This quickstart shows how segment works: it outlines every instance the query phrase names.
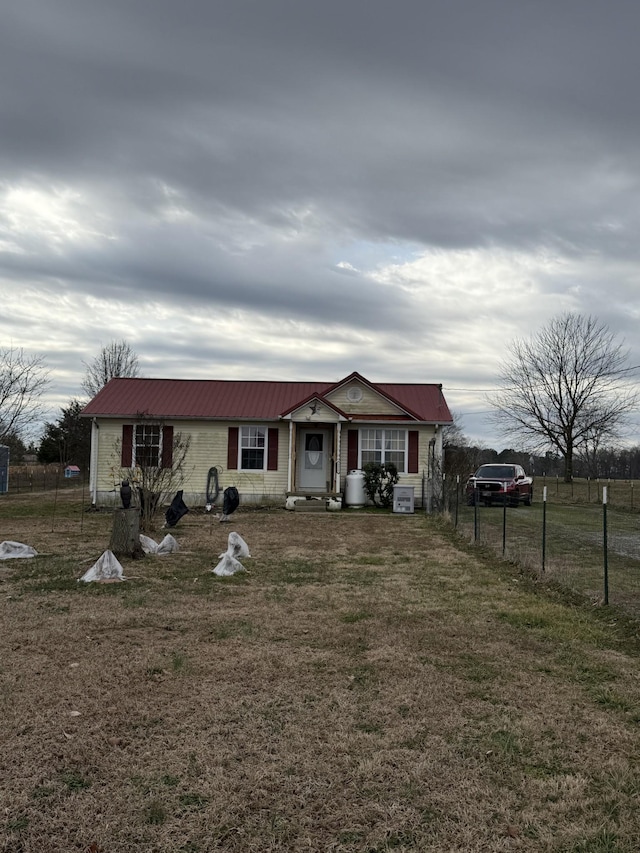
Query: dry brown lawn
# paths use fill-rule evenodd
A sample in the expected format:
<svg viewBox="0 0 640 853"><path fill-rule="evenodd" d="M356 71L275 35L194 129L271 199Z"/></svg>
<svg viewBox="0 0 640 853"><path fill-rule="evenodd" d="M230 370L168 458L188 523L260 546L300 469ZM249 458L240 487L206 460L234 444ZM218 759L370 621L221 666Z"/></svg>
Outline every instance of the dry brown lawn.
<svg viewBox="0 0 640 853"><path fill-rule="evenodd" d="M640 849L638 734L640 712L637 643L614 613L570 604L469 548L435 519L368 512L310 514L240 509L227 526L199 512L189 513L172 532L181 545L178 554L124 563L126 583L101 585L76 581L107 547L112 522L109 513L83 513L77 495L67 494L53 507L51 495L8 496L0 502L0 537L34 545L38 558L0 562L0 851L8 853L204 853L208 851L364 851L554 851L570 853L631 853ZM211 573L232 529L252 548L247 573L220 579Z"/></svg>

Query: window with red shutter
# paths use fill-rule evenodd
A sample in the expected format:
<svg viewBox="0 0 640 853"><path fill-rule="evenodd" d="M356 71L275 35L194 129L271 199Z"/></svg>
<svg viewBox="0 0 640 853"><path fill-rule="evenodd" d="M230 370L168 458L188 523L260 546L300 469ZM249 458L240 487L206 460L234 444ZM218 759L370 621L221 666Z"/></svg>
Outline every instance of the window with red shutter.
<svg viewBox="0 0 640 853"><path fill-rule="evenodd" d="M173 466L173 440L174 428L170 425L165 425L162 429L162 468L169 469Z"/></svg>
<svg viewBox="0 0 640 853"><path fill-rule="evenodd" d="M123 425L122 430L121 464L121 467L125 468L129 468L132 466L133 458L133 425Z"/></svg>
<svg viewBox="0 0 640 853"><path fill-rule="evenodd" d="M279 431L277 427L268 429L268 445L267 470L272 471L278 471L278 449Z"/></svg>
<svg viewBox="0 0 640 853"><path fill-rule="evenodd" d="M238 453L239 431L239 427L229 427L228 432L228 442L227 465L227 470L236 470L238 467Z"/></svg>
<svg viewBox="0 0 640 853"><path fill-rule="evenodd" d="M408 432L408 456L407 473L417 473L419 469L419 456L418 452L419 444L419 434L417 430L412 430Z"/></svg>
<svg viewBox="0 0 640 853"><path fill-rule="evenodd" d="M347 467L349 471L358 468L358 429L350 429L347 433L348 449L347 447L348 453Z"/></svg>

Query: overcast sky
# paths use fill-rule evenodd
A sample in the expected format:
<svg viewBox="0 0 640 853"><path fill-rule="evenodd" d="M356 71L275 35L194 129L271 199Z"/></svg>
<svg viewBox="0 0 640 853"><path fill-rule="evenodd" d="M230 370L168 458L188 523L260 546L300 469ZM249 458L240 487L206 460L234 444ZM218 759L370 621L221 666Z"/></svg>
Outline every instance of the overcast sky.
<svg viewBox="0 0 640 853"><path fill-rule="evenodd" d="M125 338L140 357L141 374L152 377L337 381L356 369L372 381L439 382L469 438L501 447L486 417L485 391L495 387L499 362L515 336L528 336L562 311L598 316L630 347L630 365L640 365L640 95L640 4L635 0L183 0L25 0L3 5L0 33L0 343L45 356L53 378L47 403L51 420L80 391L86 363L114 339ZM633 438L640 442L640 416L636 412Z"/></svg>

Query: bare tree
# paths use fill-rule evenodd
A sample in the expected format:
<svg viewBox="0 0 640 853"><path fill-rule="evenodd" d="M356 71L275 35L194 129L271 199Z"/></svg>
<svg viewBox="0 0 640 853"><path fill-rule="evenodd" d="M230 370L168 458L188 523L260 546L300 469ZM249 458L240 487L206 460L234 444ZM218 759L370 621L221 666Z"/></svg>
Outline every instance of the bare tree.
<svg viewBox="0 0 640 853"><path fill-rule="evenodd" d="M443 439L443 472L446 478L445 485L450 493L460 482L464 483L471 473L478 467L477 462L478 448L470 444L462 429L461 422L461 415L452 411L453 422L442 427Z"/></svg>
<svg viewBox="0 0 640 853"><path fill-rule="evenodd" d="M119 481L127 480L131 484L134 503L139 507L141 527L146 533L153 528L155 518L184 482L187 475L187 462L191 441L191 437L159 422L140 416L131 432L133 447L130 464L121 465L118 472ZM119 439L114 450L122 462L122 443Z"/></svg>
<svg viewBox="0 0 640 853"><path fill-rule="evenodd" d="M95 396L113 377L131 378L139 375L139 368L138 357L129 344L124 340L114 340L108 345L103 347L98 355L89 363L83 362L86 368L86 372L81 387L90 397Z"/></svg>
<svg viewBox="0 0 640 853"><path fill-rule="evenodd" d="M501 432L524 441L532 450L553 447L564 457L564 481L572 480L574 454L618 436L628 413L636 406L637 394L625 383L625 367L629 352L621 346L605 324L590 316L566 313L555 318L528 340L516 340L512 345L509 359L501 365L500 376L502 388L489 399L496 410L492 417Z"/></svg>
<svg viewBox="0 0 640 853"><path fill-rule="evenodd" d="M450 411L453 419L450 423L445 424L441 427L443 436L443 447L446 448L468 446L469 442L463 431L461 423L462 417L457 411Z"/></svg>
<svg viewBox="0 0 640 853"><path fill-rule="evenodd" d="M22 348L9 347L0 350L0 440L6 435L21 435L40 417L42 410L40 399L50 381L42 356L35 355L31 356L27 355Z"/></svg>

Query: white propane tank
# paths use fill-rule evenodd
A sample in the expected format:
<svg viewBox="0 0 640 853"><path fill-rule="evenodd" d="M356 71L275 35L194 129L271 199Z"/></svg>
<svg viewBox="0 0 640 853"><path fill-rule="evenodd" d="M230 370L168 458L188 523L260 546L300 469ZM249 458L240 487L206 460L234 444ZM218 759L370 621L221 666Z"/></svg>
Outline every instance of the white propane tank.
<svg viewBox="0 0 640 853"><path fill-rule="evenodd" d="M345 494L345 501L348 508L361 508L365 506L367 501L366 493L364 485L365 478L364 471L357 469L349 471L346 477Z"/></svg>

